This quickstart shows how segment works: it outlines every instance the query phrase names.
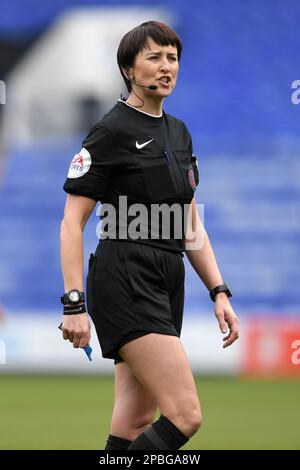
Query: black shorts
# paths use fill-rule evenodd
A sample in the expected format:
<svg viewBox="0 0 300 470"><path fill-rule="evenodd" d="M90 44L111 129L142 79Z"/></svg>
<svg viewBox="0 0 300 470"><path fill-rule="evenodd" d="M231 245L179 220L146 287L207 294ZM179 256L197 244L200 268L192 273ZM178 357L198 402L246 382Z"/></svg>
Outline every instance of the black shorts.
<svg viewBox="0 0 300 470"><path fill-rule="evenodd" d="M158 333L176 336L180 336L182 327L184 300L184 285L185 271L183 259L183 253L164 250L144 244L129 241L113 240L104 240L99 243L95 253L90 256L86 290L88 311L94 323L101 348L103 357L114 359L115 363L124 361L117 352L123 345L132 340L150 333Z"/></svg>

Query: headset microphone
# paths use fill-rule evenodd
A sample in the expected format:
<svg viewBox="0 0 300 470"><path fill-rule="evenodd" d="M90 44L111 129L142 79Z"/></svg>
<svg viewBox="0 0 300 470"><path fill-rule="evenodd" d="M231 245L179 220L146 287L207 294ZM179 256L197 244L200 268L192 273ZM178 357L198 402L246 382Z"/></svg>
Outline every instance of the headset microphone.
<svg viewBox="0 0 300 470"><path fill-rule="evenodd" d="M146 86L139 84L132 80L130 80L130 82L138 86L146 88L152 90L156 90L158 87L155 85Z"/></svg>

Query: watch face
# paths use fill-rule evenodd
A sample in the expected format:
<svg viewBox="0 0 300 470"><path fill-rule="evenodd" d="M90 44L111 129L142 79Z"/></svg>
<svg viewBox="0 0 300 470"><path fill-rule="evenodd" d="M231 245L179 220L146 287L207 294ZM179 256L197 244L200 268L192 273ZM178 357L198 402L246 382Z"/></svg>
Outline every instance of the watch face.
<svg viewBox="0 0 300 470"><path fill-rule="evenodd" d="M69 297L70 301L75 302L79 301L79 293L76 291L72 291L69 293Z"/></svg>

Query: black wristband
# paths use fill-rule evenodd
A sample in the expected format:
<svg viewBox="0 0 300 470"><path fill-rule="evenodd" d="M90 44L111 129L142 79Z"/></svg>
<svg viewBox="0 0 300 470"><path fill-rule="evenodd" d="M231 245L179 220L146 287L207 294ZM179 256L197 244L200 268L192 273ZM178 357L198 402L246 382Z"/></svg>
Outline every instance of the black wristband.
<svg viewBox="0 0 300 470"><path fill-rule="evenodd" d="M227 296L228 297L232 297L232 295L226 283L224 283L220 285L211 290L210 291L210 296L212 301L215 302L216 296L217 294L221 292L225 292Z"/></svg>
<svg viewBox="0 0 300 470"><path fill-rule="evenodd" d="M86 309L85 304L81 304L83 305L73 306L64 306L63 313L65 315L70 315L81 314L86 312Z"/></svg>

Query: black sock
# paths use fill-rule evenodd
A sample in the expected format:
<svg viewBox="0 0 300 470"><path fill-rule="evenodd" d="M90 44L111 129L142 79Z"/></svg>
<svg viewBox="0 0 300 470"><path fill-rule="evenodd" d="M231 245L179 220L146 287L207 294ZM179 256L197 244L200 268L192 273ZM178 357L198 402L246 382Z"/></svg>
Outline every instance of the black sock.
<svg viewBox="0 0 300 470"><path fill-rule="evenodd" d="M176 450L183 446L183 445L190 439L186 436L169 420L165 416L161 415L158 421L157 421L150 427L144 432L137 437L128 448L128 450L145 450L158 449L162 450L166 449L171 450Z"/></svg>
<svg viewBox="0 0 300 470"><path fill-rule="evenodd" d="M105 450L127 450L128 447L132 442L133 441L129 440L109 434L106 445Z"/></svg>

